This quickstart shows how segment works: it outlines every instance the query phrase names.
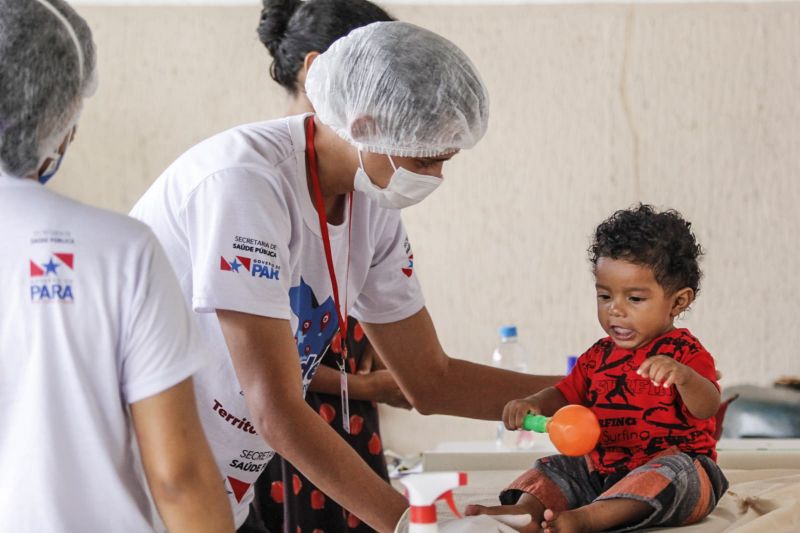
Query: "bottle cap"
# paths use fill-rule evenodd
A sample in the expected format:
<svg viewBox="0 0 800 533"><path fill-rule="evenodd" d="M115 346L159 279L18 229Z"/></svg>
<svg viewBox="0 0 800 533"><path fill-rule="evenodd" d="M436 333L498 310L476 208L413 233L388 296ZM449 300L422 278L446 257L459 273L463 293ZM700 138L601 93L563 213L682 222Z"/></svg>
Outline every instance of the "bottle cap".
<svg viewBox="0 0 800 533"><path fill-rule="evenodd" d="M571 356L567 356L567 368L566 372L567 374L571 373L571 372L575 365L577 361L578 357L574 355L569 355Z"/></svg>
<svg viewBox="0 0 800 533"><path fill-rule="evenodd" d="M516 326L511 325L507 325L499 328L499 334L501 338L517 337L517 330Z"/></svg>

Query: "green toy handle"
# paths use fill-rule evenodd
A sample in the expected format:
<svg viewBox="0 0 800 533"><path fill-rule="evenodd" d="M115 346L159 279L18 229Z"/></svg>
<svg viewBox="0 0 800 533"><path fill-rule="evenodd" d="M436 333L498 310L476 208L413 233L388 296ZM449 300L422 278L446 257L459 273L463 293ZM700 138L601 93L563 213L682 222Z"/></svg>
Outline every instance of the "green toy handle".
<svg viewBox="0 0 800 533"><path fill-rule="evenodd" d="M543 415L535 415L529 412L525 417L523 421L522 429L539 433L547 433L547 425L551 418Z"/></svg>

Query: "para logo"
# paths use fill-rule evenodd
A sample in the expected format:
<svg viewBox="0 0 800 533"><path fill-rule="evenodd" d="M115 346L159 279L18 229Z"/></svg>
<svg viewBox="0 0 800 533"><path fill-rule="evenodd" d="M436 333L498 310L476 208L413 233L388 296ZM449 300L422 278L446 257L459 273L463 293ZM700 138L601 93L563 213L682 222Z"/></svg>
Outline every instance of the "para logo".
<svg viewBox="0 0 800 533"><path fill-rule="evenodd" d="M413 275L414 257L411 247L410 243L407 236L403 244L403 245L408 261L405 267L401 268L401 272L408 277L410 277Z"/></svg>
<svg viewBox="0 0 800 533"><path fill-rule="evenodd" d="M231 490L227 490L228 495L233 494L237 502L240 503L247 493L252 485L251 483L248 483L232 477L228 476L227 479Z"/></svg>
<svg viewBox="0 0 800 533"><path fill-rule="evenodd" d="M251 277L279 280L279 269L272 266L257 261L253 261L251 258L244 256L235 256L232 261L227 260L224 256L220 256L220 270L238 273L249 273Z"/></svg>
<svg viewBox="0 0 800 533"><path fill-rule="evenodd" d="M30 293L31 301L36 303L53 302L61 303L74 301L71 277L74 270L74 253L53 253L46 262L39 262L29 259Z"/></svg>

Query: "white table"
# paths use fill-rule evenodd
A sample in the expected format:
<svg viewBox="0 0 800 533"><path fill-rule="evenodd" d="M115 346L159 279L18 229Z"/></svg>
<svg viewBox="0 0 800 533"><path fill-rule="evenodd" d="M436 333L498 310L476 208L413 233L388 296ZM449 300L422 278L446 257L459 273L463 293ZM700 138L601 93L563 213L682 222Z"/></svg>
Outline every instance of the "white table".
<svg viewBox="0 0 800 533"><path fill-rule="evenodd" d="M546 434L540 434L533 442L533 446L526 450L515 450L497 447L494 441L457 441L441 443L436 449L423 452L423 471L449 471L453 470L472 471L489 470L494 471L501 470L522 471L532 466L535 460L541 457L557 453ZM725 469L765 469L800 468L800 439L721 439L717 445L718 455L718 464Z"/></svg>

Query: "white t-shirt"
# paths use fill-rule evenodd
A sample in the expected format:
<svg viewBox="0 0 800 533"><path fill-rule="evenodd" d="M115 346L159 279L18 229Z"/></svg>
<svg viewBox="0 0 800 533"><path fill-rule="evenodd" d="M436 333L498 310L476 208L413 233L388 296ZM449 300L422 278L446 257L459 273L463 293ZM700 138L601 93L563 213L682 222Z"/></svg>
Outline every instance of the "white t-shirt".
<svg viewBox="0 0 800 533"><path fill-rule="evenodd" d="M95 532L142 532L154 530L146 487L136 467L135 438L127 405L162 392L192 375L207 360L196 340L194 321L183 300L174 275L157 240L146 226L130 218L82 205L50 191L32 180L0 176L0 255L0 271L6 282L0 304L0 531L20 533Z"/></svg>
<svg viewBox="0 0 800 533"><path fill-rule="evenodd" d="M214 310L221 309L289 320L297 342L305 388L339 326L317 216L307 187L303 116L245 125L221 133L189 149L164 172L131 211L133 216L149 224L165 247L185 295L199 315L207 345L212 348L212 364L196 376L196 389L201 417L234 507L237 526L245 520L254 482L275 453L255 431ZM424 306L422 294L413 269L412 254L398 211L382 209L360 193L354 193L352 219L329 229L341 305L347 304L350 314L367 322L386 323L408 318Z"/></svg>

